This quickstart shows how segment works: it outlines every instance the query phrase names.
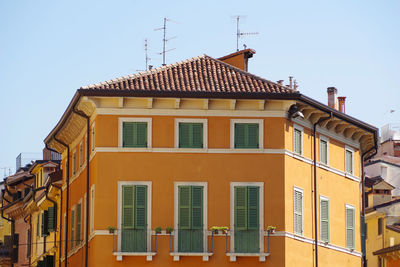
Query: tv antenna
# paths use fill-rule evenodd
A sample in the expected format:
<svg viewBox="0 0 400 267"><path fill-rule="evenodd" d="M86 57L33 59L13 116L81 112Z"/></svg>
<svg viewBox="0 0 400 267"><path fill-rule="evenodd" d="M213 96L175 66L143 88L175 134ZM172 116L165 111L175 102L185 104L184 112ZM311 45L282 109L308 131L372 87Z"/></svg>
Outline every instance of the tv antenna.
<svg viewBox="0 0 400 267"><path fill-rule="evenodd" d="M241 36L250 35L256 35L260 33L256 32L240 32L239 26L240 18L243 18L243 16L238 15L236 16L235 17L237 25L236 38L237 51L239 51L239 39Z"/></svg>
<svg viewBox="0 0 400 267"><path fill-rule="evenodd" d="M146 64L145 69L147 72L148 68L148 63L150 59L148 56L148 40L146 37L144 46L145 52L145 60Z"/></svg>
<svg viewBox="0 0 400 267"><path fill-rule="evenodd" d="M174 48L167 50L166 49L166 43L172 39L177 38L177 36L172 37L167 39L166 36L166 32L167 28L166 25L167 21L172 21L172 20L165 17L163 20L163 27L155 29L153 30L156 30L154 31L163 30L163 51L157 54L159 54L163 56L163 64L161 65L165 66L166 65L166 61L165 59L166 53L171 51L175 49L176 48Z"/></svg>

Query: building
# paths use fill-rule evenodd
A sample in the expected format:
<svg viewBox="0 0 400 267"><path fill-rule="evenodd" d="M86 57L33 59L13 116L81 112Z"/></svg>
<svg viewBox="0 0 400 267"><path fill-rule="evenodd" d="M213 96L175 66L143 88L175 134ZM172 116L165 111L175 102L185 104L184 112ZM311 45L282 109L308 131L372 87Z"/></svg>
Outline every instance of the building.
<svg viewBox="0 0 400 267"><path fill-rule="evenodd" d="M11 238L11 224L7 219L0 216L0 266L2 267L11 265L11 261L9 253L9 249L11 246L10 242ZM3 180L1 183L0 181L0 199L2 199L2 196L5 189L4 182Z"/></svg>
<svg viewBox="0 0 400 267"><path fill-rule="evenodd" d="M63 266L125 266L145 264L149 266L167 266L190 265L226 266L239 263L254 266L310 266L317 260L321 266L360 266L362 259L360 217L362 210L360 199L363 194L360 189L362 161L376 150L377 129L345 114L343 97L337 111L337 88L328 88L329 105L322 104L290 87L263 79L247 72L248 60L255 54L254 50L246 49L219 59L205 55L137 74L83 87L78 90L58 123L45 139L46 146L62 154L62 224L63 240L61 261ZM226 233L214 233L212 226L228 227ZM163 229L170 227L173 233L159 232L158 226Z"/></svg>

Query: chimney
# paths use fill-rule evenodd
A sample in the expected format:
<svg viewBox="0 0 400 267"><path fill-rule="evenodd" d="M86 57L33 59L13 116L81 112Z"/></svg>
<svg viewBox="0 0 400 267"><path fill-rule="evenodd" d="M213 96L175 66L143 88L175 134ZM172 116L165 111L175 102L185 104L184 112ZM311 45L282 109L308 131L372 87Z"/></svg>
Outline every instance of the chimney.
<svg viewBox="0 0 400 267"><path fill-rule="evenodd" d="M340 112L345 113L345 103L346 97L342 96L340 97L338 97L338 101L339 109Z"/></svg>
<svg viewBox="0 0 400 267"><path fill-rule="evenodd" d="M245 49L225 56L217 59L238 68L245 71L248 71L248 59L252 57L256 52L255 50L251 49Z"/></svg>
<svg viewBox="0 0 400 267"><path fill-rule="evenodd" d="M337 109L337 89L334 87L329 87L327 88L328 98L328 106L334 109Z"/></svg>

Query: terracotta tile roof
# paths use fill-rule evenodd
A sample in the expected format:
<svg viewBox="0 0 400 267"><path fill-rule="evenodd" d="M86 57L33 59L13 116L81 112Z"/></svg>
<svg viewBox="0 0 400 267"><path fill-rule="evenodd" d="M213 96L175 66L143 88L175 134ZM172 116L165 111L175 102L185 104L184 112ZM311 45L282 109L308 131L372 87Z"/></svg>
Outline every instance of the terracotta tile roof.
<svg viewBox="0 0 400 267"><path fill-rule="evenodd" d="M88 89L94 90L98 89L143 91L162 92L189 92L194 93L198 92L213 93L250 93L289 94L298 92L290 88L259 77L242 70L206 55L197 57L180 62L136 74L82 87L80 89Z"/></svg>
<svg viewBox="0 0 400 267"><path fill-rule="evenodd" d="M400 245L395 245L391 247L387 247L373 252L373 255L379 255L392 252L400 250Z"/></svg>

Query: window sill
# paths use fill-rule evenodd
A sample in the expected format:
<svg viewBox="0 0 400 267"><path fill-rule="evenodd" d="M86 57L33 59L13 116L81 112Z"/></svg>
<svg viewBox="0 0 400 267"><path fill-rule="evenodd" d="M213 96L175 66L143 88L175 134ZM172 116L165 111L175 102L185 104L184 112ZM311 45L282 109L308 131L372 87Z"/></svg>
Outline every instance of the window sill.
<svg viewBox="0 0 400 267"><path fill-rule="evenodd" d="M259 257L259 261L261 262L265 262L266 258L266 257L270 255L270 253L226 253L226 255L230 257L230 261L233 262L237 261L236 260L236 257Z"/></svg>
<svg viewBox="0 0 400 267"><path fill-rule="evenodd" d="M117 261L122 261L124 255L125 256L146 256L146 260L148 261L152 261L152 257L156 255L158 253L154 252L114 252L113 255L117 257Z"/></svg>
<svg viewBox="0 0 400 267"><path fill-rule="evenodd" d="M214 253L202 252L173 252L169 254L174 257L174 261L178 261L180 260L180 256L201 256L203 257L203 261L208 261L210 256L214 255L212 254Z"/></svg>

